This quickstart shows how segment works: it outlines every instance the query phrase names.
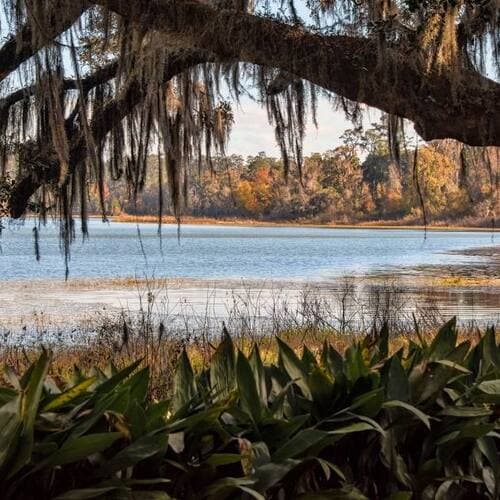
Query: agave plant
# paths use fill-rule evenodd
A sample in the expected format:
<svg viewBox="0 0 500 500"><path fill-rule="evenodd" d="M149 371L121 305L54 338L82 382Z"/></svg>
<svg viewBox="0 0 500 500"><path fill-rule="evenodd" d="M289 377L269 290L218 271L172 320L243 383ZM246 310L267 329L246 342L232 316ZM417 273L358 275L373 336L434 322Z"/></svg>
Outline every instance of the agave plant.
<svg viewBox="0 0 500 500"><path fill-rule="evenodd" d="M248 358L234 349L230 337L226 335L215 354L208 370L195 379L186 354L181 357L175 380L176 411L172 425L187 437L201 428L204 438L212 430L211 447L198 447L199 441L191 444L188 455L195 455L213 464L216 458L242 464L237 474L246 490L250 488L262 495L279 497L279 491L291 498L307 492L326 490L329 498L447 498L451 495L466 498L497 498L499 493L498 438L500 391L500 373L499 352L493 329L489 329L473 349L468 342L457 345L457 332L454 318L442 327L429 346L422 337L419 343L411 342L407 352L399 351L389 357L389 333L386 326L379 333L354 344L342 355L326 342L318 359L305 346L301 359L284 343L278 339L278 365L264 366L256 345ZM226 478L221 478L210 491L219 484L227 490L239 487L235 477L229 485ZM225 447L235 449L234 439L238 444L237 452L229 453Z"/></svg>
<svg viewBox="0 0 500 500"><path fill-rule="evenodd" d="M300 358L287 344L277 339L277 363L263 364L257 344L248 356L237 349L226 331L208 366L196 374L185 351L180 356L174 377L172 398L156 403L148 399L149 372L139 361L120 371L111 366L107 373L96 370L86 376L75 368L73 381L56 383L47 374L51 356L46 351L19 380L8 368L4 374L10 385L0 389L0 479L5 498L234 498L431 499L462 498L499 498L500 352L493 329L488 329L473 347L469 342L458 343L455 319L444 325L429 344L418 332L407 348L390 354L388 327L351 345L344 354L338 352L326 342L317 356L305 347Z"/></svg>
<svg viewBox="0 0 500 500"><path fill-rule="evenodd" d="M71 489L73 485L84 486L77 492L71 491L60 498L91 498L111 492L126 494L142 483L134 479L134 467L140 462L165 454L168 438L163 428L166 404L146 403L149 379L148 369L137 370L140 360L119 372L111 367L108 376L96 369L93 375L86 377L76 368L72 382L57 384L47 375L51 354L44 350L39 358L19 379L7 367L4 372L12 387L0 389L0 463L3 498L53 498L57 490ZM148 478L146 484L165 483L165 478ZM121 474L125 469L130 477Z"/></svg>

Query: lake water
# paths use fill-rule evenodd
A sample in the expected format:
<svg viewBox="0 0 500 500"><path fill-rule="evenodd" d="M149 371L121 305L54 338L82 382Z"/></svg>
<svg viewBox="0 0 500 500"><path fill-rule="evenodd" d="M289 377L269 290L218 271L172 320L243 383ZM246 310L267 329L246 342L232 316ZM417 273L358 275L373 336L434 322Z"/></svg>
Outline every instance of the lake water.
<svg viewBox="0 0 500 500"><path fill-rule="evenodd" d="M445 276L457 270L475 276L483 273L494 278L499 263L476 254L464 255L462 251L495 245L494 234L486 232L429 231L426 238L421 230L340 229L303 227L247 227L215 225L183 225L179 239L176 225L164 225L161 241L155 224L107 223L91 220L89 239L82 243L80 236L72 246L68 282L64 281L65 267L56 224L41 228L39 241L41 260L37 263L34 250L33 221L8 226L1 237L0 277L0 332L19 332L11 340L15 343L32 339L34 343L46 342L52 333L66 342L66 332L61 338L57 332L77 330L90 319L90 331L97 325L95 319L127 311L133 314L139 313L144 306L149 288L141 281L116 281L115 278L184 278L175 280L158 280L161 284L153 285L155 297L154 315L173 328L218 332L222 320L235 331L243 330L250 324L263 331L273 324L301 324L319 316L338 327L344 304L353 330L363 329L382 308L395 321L411 324L414 312L419 318L434 318L440 321L456 315L462 323L498 324L500 319L500 296L497 286L428 286L428 276ZM346 283L351 291L346 297Z"/></svg>
<svg viewBox="0 0 500 500"><path fill-rule="evenodd" d="M415 266L464 264L482 259L449 252L496 244L491 232L465 232L429 231L426 238L421 230L339 229L296 227L254 227L195 225L182 225L179 240L176 225L163 225L163 235L160 241L156 224L108 223L92 220L90 224L90 238L83 243L80 236L71 248L70 277L87 278L114 278L135 276L178 277L209 279L265 279L311 281L323 281L345 275L360 275L376 272L396 272ZM33 222L28 221L23 224L10 224L4 230L1 238L0 279L64 278L65 272L64 260L61 252L57 225L49 224L40 230L40 246L41 260L37 263L34 252Z"/></svg>

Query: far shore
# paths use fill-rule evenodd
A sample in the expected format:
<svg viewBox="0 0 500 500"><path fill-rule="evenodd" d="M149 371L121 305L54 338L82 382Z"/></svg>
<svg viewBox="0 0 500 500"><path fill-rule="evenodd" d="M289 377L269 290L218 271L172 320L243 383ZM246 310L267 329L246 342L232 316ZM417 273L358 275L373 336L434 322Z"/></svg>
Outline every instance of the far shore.
<svg viewBox="0 0 500 500"><path fill-rule="evenodd" d="M401 221L372 221L348 224L336 223L324 223L304 221L274 221L239 218L216 218L192 216L183 216L181 219L181 224L192 225L211 225L230 226L253 227L297 227L318 228L341 229L366 229L389 230L417 230L440 231L466 231L499 232L500 228L483 225L456 225L439 222L432 223L426 227L426 226L419 224L402 223ZM153 215L139 215L122 214L113 216L108 219L118 223L158 223L158 217ZM177 224L177 220L172 216L162 216L162 224Z"/></svg>

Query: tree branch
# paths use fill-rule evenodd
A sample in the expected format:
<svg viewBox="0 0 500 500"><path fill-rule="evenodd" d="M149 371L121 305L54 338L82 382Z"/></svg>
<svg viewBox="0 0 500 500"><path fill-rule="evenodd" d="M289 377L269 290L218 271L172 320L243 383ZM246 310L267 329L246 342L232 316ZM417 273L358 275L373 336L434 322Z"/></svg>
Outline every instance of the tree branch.
<svg viewBox="0 0 500 500"><path fill-rule="evenodd" d="M85 0L52 0L51 14L43 33L36 33L36 37L30 24L25 25L19 29L19 32L9 38L0 49L0 82L19 67L23 63L44 47L52 43L55 38L73 25L83 13L89 5Z"/></svg>
<svg viewBox="0 0 500 500"><path fill-rule="evenodd" d="M42 168L39 157L36 164L29 168L24 168L27 174L17 181L10 195L9 207L11 217L16 218L22 217L25 212L31 197L43 184L55 182L59 179L59 162L54 159L55 155L50 150L44 153L46 159ZM94 112L90 125L91 133L96 143L101 142L111 130L125 118L146 96L146 89L134 78L124 91L115 99L106 104L103 108ZM212 57L204 51L179 51L169 56L165 66L163 79L165 83L178 74L198 64L211 61ZM87 143L81 130L75 136L70 138L71 145L70 152L70 165L73 170L80 164L87 154Z"/></svg>
<svg viewBox="0 0 500 500"><path fill-rule="evenodd" d="M89 75L80 79L81 87L84 93L89 91L99 85L105 83L115 77L118 67L118 62L113 62L97 70ZM35 95L40 85L34 84L29 86L19 89L0 99L0 123L7 119L10 108L16 103ZM61 90L66 91L80 89L78 79L64 79L62 83Z"/></svg>
<svg viewBox="0 0 500 500"><path fill-rule="evenodd" d="M236 11L217 9L207 4L191 0L92 0L127 18L131 24L144 29L153 29L165 33L182 46L207 50L224 59L229 57L240 61L277 68L309 81L348 99L366 104L413 121L417 132L426 140L450 138L475 146L500 145L500 85L470 68L442 70L428 73L416 53L405 53L395 48L387 48L380 54L377 42L369 38L349 36L324 36L274 20Z"/></svg>

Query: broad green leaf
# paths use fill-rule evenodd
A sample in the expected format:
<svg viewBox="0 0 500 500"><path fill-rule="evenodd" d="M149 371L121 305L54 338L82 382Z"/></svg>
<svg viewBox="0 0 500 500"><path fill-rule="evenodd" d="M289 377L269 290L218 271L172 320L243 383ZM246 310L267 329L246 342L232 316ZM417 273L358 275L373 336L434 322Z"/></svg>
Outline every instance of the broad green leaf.
<svg viewBox="0 0 500 500"><path fill-rule="evenodd" d="M362 421L363 422L367 423L372 426L374 430L377 430L380 434L384 435L385 431L379 423L375 420L371 418L364 415L354 414L348 414L351 415L355 418Z"/></svg>
<svg viewBox="0 0 500 500"><path fill-rule="evenodd" d="M415 313L412 312L412 315L415 332L422 348L426 350L427 348L427 343L425 339L425 338L420 331L420 328L418 322L416 318ZM410 347L412 347L413 341L411 341Z"/></svg>
<svg viewBox="0 0 500 500"><path fill-rule="evenodd" d="M472 372L471 371L457 363L449 360L443 359L439 359L432 362L439 364L452 368L463 373L469 374Z"/></svg>
<svg viewBox="0 0 500 500"><path fill-rule="evenodd" d="M265 500L265 497L255 490L246 486L240 484L239 489L248 495L256 500Z"/></svg>
<svg viewBox="0 0 500 500"><path fill-rule="evenodd" d="M228 396L236 387L235 366L235 358L233 342L225 329L224 331L223 338L212 358L210 365L210 384L215 393L221 398Z"/></svg>
<svg viewBox="0 0 500 500"><path fill-rule="evenodd" d="M377 388L377 389L367 392L355 398L353 402L348 407L341 410L334 415L337 416L345 413L357 411L355 413L373 416L377 414L381 407L383 402L383 388Z"/></svg>
<svg viewBox="0 0 500 500"><path fill-rule="evenodd" d="M387 358L389 351L389 329L387 321L385 321L380 331L378 339L378 349L381 360Z"/></svg>
<svg viewBox="0 0 500 500"><path fill-rule="evenodd" d="M346 426L332 431L328 431L328 434L333 435L345 435L358 432L371 431L375 431L380 432L379 428L378 428L367 422L357 422Z"/></svg>
<svg viewBox="0 0 500 500"><path fill-rule="evenodd" d="M82 500L101 497L107 494L118 490L123 489L123 487L111 486L105 487L97 487L93 488L77 489L71 490L65 493L54 498L54 500Z"/></svg>
<svg viewBox="0 0 500 500"><path fill-rule="evenodd" d="M500 460L498 454L498 448L493 438L487 436L478 438L477 443L478 448L481 452L488 460L493 468L497 471L500 469Z"/></svg>
<svg viewBox="0 0 500 500"><path fill-rule="evenodd" d="M127 430L130 434L132 440L135 440L153 430L165 426L165 422L158 422L158 424L154 429L149 429L144 405L133 399L130 403L124 416L125 422L124 424Z"/></svg>
<svg viewBox="0 0 500 500"><path fill-rule="evenodd" d="M283 419L277 419L265 425L261 426L260 430L264 439L268 442L272 442L274 446L278 447L290 438L294 434L304 427L310 416L306 414L291 418L287 420Z"/></svg>
<svg viewBox="0 0 500 500"><path fill-rule="evenodd" d="M62 465L79 461L87 458L91 455L106 450L119 439L123 437L122 433L112 432L106 433L90 434L65 442L59 450L48 457L43 465L48 466L53 466Z"/></svg>
<svg viewBox="0 0 500 500"><path fill-rule="evenodd" d="M54 410L64 406L70 403L82 394L84 394L90 386L94 384L96 380L95 377L92 377L81 382L81 383L62 393L50 401L43 407L42 411L45 412Z"/></svg>
<svg viewBox="0 0 500 500"><path fill-rule="evenodd" d="M250 416L254 423L258 423L261 418L262 408L253 373L250 365L247 359L241 351L238 351L236 365L236 376L239 396L242 409Z"/></svg>
<svg viewBox="0 0 500 500"><path fill-rule="evenodd" d="M489 327L486 331L484 336L482 340L483 348L483 354L484 360L486 367L489 365L493 365L496 369L500 369L500 349L496 343L495 332L493 327Z"/></svg>
<svg viewBox="0 0 500 500"><path fill-rule="evenodd" d="M300 460L288 459L279 463L271 462L258 467L255 472L251 477L256 480L254 487L259 492L264 493L269 489L278 483L291 471L303 462Z"/></svg>
<svg viewBox="0 0 500 500"><path fill-rule="evenodd" d="M272 460L275 462L280 462L291 458L295 458L305 453L308 449L329 438L329 432L313 429L306 429L299 432L275 452L272 456Z"/></svg>
<svg viewBox="0 0 500 500"><path fill-rule="evenodd" d="M13 370L10 366L6 364L3 369L3 374L15 391L21 391L22 389L20 380Z"/></svg>
<svg viewBox="0 0 500 500"><path fill-rule="evenodd" d="M464 439L477 439L489 435L490 432L494 430L496 424L492 423L478 423L480 424L474 422L473 424L462 427L460 431L459 438Z"/></svg>
<svg viewBox="0 0 500 500"><path fill-rule="evenodd" d="M124 397L118 392L114 391L104 395L98 399L90 414L88 415L72 428L68 441L76 438L88 432L103 416L106 411L109 411L113 408L113 404Z"/></svg>
<svg viewBox="0 0 500 500"><path fill-rule="evenodd" d="M381 439L381 455L399 483L409 488L413 486L406 462L401 455L400 451L398 448L398 439L399 435L396 428L393 427L388 429Z"/></svg>
<svg viewBox="0 0 500 500"><path fill-rule="evenodd" d="M370 417L376 417L382 408L382 404L385 398L384 399L383 387L379 387L365 394L366 396L371 395L373 396L366 399L366 401L363 397L355 399L350 407L356 407L355 413L358 414ZM361 400L365 401L361 405Z"/></svg>
<svg viewBox="0 0 500 500"><path fill-rule="evenodd" d="M296 399L293 387L294 382L290 380L282 387L272 374L271 377L272 390L271 391L271 404L269 409L271 414L277 418L281 419L286 416L289 419L293 419L294 414L294 410L292 409L292 405Z"/></svg>
<svg viewBox="0 0 500 500"><path fill-rule="evenodd" d="M257 344L254 344L251 354L249 358L249 362L253 372L256 383L258 393L261 400L266 407L268 403L268 392L267 388L265 367L264 367Z"/></svg>
<svg viewBox="0 0 500 500"><path fill-rule="evenodd" d="M483 482L489 492L494 499L498 498L498 495L495 494L497 490L497 483L496 478L498 475L498 469L492 470L494 469L490 467L484 466L481 471Z"/></svg>
<svg viewBox="0 0 500 500"><path fill-rule="evenodd" d="M487 394L494 395L500 395L500 379L495 379L497 380L490 380L481 382L478 386L478 389Z"/></svg>
<svg viewBox="0 0 500 500"><path fill-rule="evenodd" d="M251 443L251 460L252 466L256 468L261 466L270 462L271 458L270 454L269 449L266 443L261 441Z"/></svg>
<svg viewBox="0 0 500 500"><path fill-rule="evenodd" d="M265 498L251 487L255 484L255 481L251 479L228 477L220 479L208 487L206 498L214 500L225 498L230 494L231 490L238 489L248 494L257 500L265 500Z"/></svg>
<svg viewBox="0 0 500 500"><path fill-rule="evenodd" d="M450 497L450 489L453 485L453 481L447 480L441 483L437 489L435 495L435 500L448 500Z"/></svg>
<svg viewBox="0 0 500 500"><path fill-rule="evenodd" d="M26 389L27 385L36 366L36 362L33 362L28 368L25 372L19 379L19 382L21 390L22 390ZM45 348L44 350L43 348L42 353L42 354L46 354Z"/></svg>
<svg viewBox="0 0 500 500"><path fill-rule="evenodd" d="M18 412L18 403L17 398L0 408L0 469L10 457L17 444L22 426L22 422Z"/></svg>
<svg viewBox="0 0 500 500"><path fill-rule="evenodd" d="M185 349L183 350L177 364L174 376L173 389L172 410L174 413L189 403L194 397L196 392L196 388L193 370L189 358Z"/></svg>
<svg viewBox="0 0 500 500"><path fill-rule="evenodd" d="M167 484L171 483L171 479L161 478L153 478L151 479L129 479L125 481L125 482L127 486L143 485L148 485Z"/></svg>
<svg viewBox="0 0 500 500"><path fill-rule="evenodd" d="M360 378L366 376L369 372L369 368L366 364L364 360L361 346L357 345L351 345L347 350L345 355L344 370L346 376L349 381L353 384Z"/></svg>
<svg viewBox="0 0 500 500"><path fill-rule="evenodd" d="M312 400L312 395L309 387L307 383L307 377L308 375L304 365L291 348L284 342L281 339L277 338L280 358L284 368L290 377L297 385L301 390L303 394L307 399Z"/></svg>
<svg viewBox="0 0 500 500"><path fill-rule="evenodd" d="M145 367L134 374L123 384L123 388L127 388L129 390L130 400L138 402L142 402L146 400L148 392L150 371L149 367Z"/></svg>
<svg viewBox="0 0 500 500"><path fill-rule="evenodd" d="M429 359L432 360L445 359L448 354L455 348L457 339L456 322L456 317L453 317L441 327L429 348Z"/></svg>
<svg viewBox="0 0 500 500"><path fill-rule="evenodd" d="M413 493L409 491L399 491L391 494L387 499L388 500L412 500L413 496Z"/></svg>
<svg viewBox="0 0 500 500"><path fill-rule="evenodd" d="M471 418L479 417L488 416L492 414L492 410L486 407L477 407L455 406L450 406L443 409L440 413L440 415L456 417Z"/></svg>
<svg viewBox="0 0 500 500"><path fill-rule="evenodd" d="M197 428L209 428L217 421L220 415L224 410L224 406L213 406L206 410L196 413L185 418L168 423L167 427L167 431L173 433L181 431L185 431L187 432L192 431Z"/></svg>
<svg viewBox="0 0 500 500"><path fill-rule="evenodd" d="M308 372L312 371L314 368L318 366L316 359L314 355L306 345L304 345L303 350L302 358L301 359L302 363L306 370Z"/></svg>
<svg viewBox="0 0 500 500"><path fill-rule="evenodd" d="M331 476L330 471L333 471L339 478L346 482L346 478L344 474L339 467L338 467L334 464L324 459L315 456L314 460L316 460L320 465L325 475L326 480L329 481Z"/></svg>
<svg viewBox="0 0 500 500"><path fill-rule="evenodd" d="M431 398L435 398L448 384L453 376L457 375L454 367L446 366L443 364L433 363L428 366L422 364L414 368L410 380L412 393L415 400L419 403L423 402ZM457 347L447 356L447 360L454 363L458 363L463 360L469 351L470 345L467 341ZM414 376L418 369L419 371L418 376Z"/></svg>
<svg viewBox="0 0 500 500"><path fill-rule="evenodd" d="M216 466L224 465L241 462L242 458L241 454L231 453L214 453L207 458L206 463Z"/></svg>
<svg viewBox="0 0 500 500"><path fill-rule="evenodd" d="M29 377L25 375L22 379L21 384L24 389L20 394L19 405L19 412L23 425L19 436L17 452L9 472L9 477L18 471L31 460L32 451L34 443L34 427L37 414L42 393L44 381L50 364L51 356L47 351L43 350L37 361L33 363L28 371Z"/></svg>
<svg viewBox="0 0 500 500"><path fill-rule="evenodd" d="M140 462L157 454L162 451L166 452L168 441L168 433L161 431L163 432L156 432L139 438L113 456L106 465L104 469L115 471L134 466Z"/></svg>
<svg viewBox="0 0 500 500"><path fill-rule="evenodd" d="M166 421L166 416L170 406L170 402L165 400L166 401L160 401L156 403L151 404L147 409L145 413L146 421L145 426L148 431L152 431L162 426Z"/></svg>
<svg viewBox="0 0 500 500"><path fill-rule="evenodd" d="M441 445L449 442L458 439L460 435L460 431L456 430L451 432L450 432L436 439L435 442L436 445Z"/></svg>
<svg viewBox="0 0 500 500"><path fill-rule="evenodd" d="M117 386L137 369L142 362L142 359L140 359L123 369L112 377L103 382L97 387L96 392L98 394L106 394L113 390Z"/></svg>
<svg viewBox="0 0 500 500"><path fill-rule="evenodd" d="M333 388L334 388L333 384L319 366L315 366L310 374L307 378L307 383L313 399L316 405L318 405L324 409L329 407L332 402Z"/></svg>
<svg viewBox="0 0 500 500"><path fill-rule="evenodd" d="M15 390L10 388L4 387L0 387L0 407L9 402L12 401L13 398L17 396L18 392Z"/></svg>
<svg viewBox="0 0 500 500"><path fill-rule="evenodd" d="M428 429L430 429L430 417L420 410L414 406L405 402L396 400L388 401L383 403L383 408L400 408L410 412L418 418L425 424Z"/></svg>
<svg viewBox="0 0 500 500"><path fill-rule="evenodd" d="M340 354L331 346L325 342L321 356L321 364L324 369L328 370L332 377L337 381L344 376L343 369L344 360Z"/></svg>
<svg viewBox="0 0 500 500"><path fill-rule="evenodd" d="M409 380L401 364L399 357L395 356L391 357L387 379L387 398L402 401L408 401L409 397Z"/></svg>

